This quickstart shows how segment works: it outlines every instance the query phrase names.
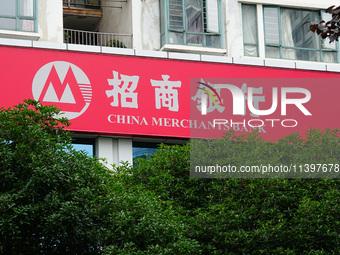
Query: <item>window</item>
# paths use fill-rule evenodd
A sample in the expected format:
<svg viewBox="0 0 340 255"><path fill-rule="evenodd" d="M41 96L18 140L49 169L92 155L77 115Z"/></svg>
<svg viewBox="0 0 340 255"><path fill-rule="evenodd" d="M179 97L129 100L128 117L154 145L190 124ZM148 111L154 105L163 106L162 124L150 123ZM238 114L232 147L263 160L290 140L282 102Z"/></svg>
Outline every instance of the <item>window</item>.
<svg viewBox="0 0 340 255"><path fill-rule="evenodd" d="M0 29L10 30L25 31L33 32L36 31L36 10L35 6L36 2L35 0L0 0Z"/></svg>
<svg viewBox="0 0 340 255"><path fill-rule="evenodd" d="M316 11L303 10L274 7L264 7L263 11L264 15L264 25L265 47L266 57L298 60L332 62L337 62L337 53L334 43L333 49L323 41L322 41L318 35L309 31L309 24L307 22L320 20L320 12Z"/></svg>
<svg viewBox="0 0 340 255"><path fill-rule="evenodd" d="M72 142L73 148L78 151L80 151L80 150L84 151L90 156L94 156L95 154L95 141L94 139L80 138L75 138Z"/></svg>
<svg viewBox="0 0 340 255"><path fill-rule="evenodd" d="M258 51L259 48L257 34L259 30L263 29L265 57L270 58L297 60L338 63L338 50L337 43L329 44L328 39L323 40L316 34L309 31L309 22L318 21L322 18L327 21L330 17L325 12L307 10L295 9L273 6L263 6L263 15L263 28L257 27L256 5L242 5L243 17L244 51L244 56L259 56Z"/></svg>
<svg viewBox="0 0 340 255"><path fill-rule="evenodd" d="M138 158L146 158L149 154L149 156L153 154L157 151L160 144L159 143L139 142L133 142L133 166L137 165L136 164L135 160Z"/></svg>
<svg viewBox="0 0 340 255"><path fill-rule="evenodd" d="M257 42L258 44L257 35L257 25L256 6L254 5L242 5L243 28L244 46L244 55L247 56L251 56L258 57L258 47Z"/></svg>
<svg viewBox="0 0 340 255"><path fill-rule="evenodd" d="M161 14L161 41L162 45L169 43L174 44L200 46L219 48L221 47L220 14L219 15L220 5L220 0L161 0L160 2Z"/></svg>

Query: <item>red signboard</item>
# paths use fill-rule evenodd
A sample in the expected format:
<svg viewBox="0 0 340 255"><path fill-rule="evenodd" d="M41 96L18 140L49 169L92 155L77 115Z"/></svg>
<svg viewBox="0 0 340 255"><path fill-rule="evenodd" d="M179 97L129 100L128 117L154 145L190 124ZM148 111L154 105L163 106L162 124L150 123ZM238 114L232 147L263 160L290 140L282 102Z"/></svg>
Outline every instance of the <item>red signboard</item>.
<svg viewBox="0 0 340 255"><path fill-rule="evenodd" d="M309 127L322 128L328 127L333 128L340 127L340 121L336 113L340 106L338 98L340 87L337 83L340 74L327 72L309 71L204 62L92 53L0 46L1 64L0 87L1 85L0 107L10 107L28 98L39 100L44 104L53 104L61 108L72 124L69 129L73 131L108 135L149 136L157 137L190 138L190 134L195 137L198 130L203 130L208 135L214 128L208 123L215 119L229 120L221 126L230 126L230 120L234 119L234 122L258 125L264 121L264 138L273 139L292 132L305 132ZM233 104L235 97L223 93L213 78L218 78L227 84L235 86L236 90L243 91L242 99L245 105L244 114L238 114ZM201 90L207 89L203 84L211 84L217 93L208 98L207 112L205 117L200 110L201 98L197 97L197 87L201 86ZM249 87L253 89L253 108L246 103L249 98ZM256 112L271 108L277 95L277 104L274 112ZM270 114L255 117L253 112ZM301 88L295 92L284 88ZM289 100L299 99L303 101L293 103ZM194 120L195 114L204 120ZM282 114L282 107L286 108L286 115ZM218 104L225 110L218 111ZM217 112L222 115L214 117ZM294 121L299 124L293 127ZM217 101L212 104L209 100ZM216 108L215 113L211 109ZM228 88L224 91L230 92ZM271 121L265 119L276 119Z"/></svg>

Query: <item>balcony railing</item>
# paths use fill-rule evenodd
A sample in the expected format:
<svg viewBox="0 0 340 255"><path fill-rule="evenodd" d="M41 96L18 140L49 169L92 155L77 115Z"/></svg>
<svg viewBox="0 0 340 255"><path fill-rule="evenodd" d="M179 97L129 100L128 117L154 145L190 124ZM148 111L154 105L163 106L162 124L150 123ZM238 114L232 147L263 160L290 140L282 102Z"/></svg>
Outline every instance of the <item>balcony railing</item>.
<svg viewBox="0 0 340 255"><path fill-rule="evenodd" d="M63 6L66 7L70 8L71 7L76 8L93 9L100 9L101 7L100 0L63 0Z"/></svg>
<svg viewBox="0 0 340 255"><path fill-rule="evenodd" d="M102 46L122 48L132 48L132 34L120 34L110 33L94 32L68 29L64 29L64 43L76 44L87 45Z"/></svg>

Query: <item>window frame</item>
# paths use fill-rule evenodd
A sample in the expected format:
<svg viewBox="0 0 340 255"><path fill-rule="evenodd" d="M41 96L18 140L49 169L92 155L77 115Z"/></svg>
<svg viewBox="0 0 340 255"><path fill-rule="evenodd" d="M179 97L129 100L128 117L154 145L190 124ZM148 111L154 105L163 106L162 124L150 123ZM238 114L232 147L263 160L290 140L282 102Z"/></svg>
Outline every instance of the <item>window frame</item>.
<svg viewBox="0 0 340 255"><path fill-rule="evenodd" d="M257 5L253 4L246 4L242 3L241 8L242 22L242 26L243 44L243 55L249 57L259 57L259 43L258 36L259 38L258 29L258 21L257 23L258 16L257 9ZM255 30L256 38L256 43L247 43L245 42L244 27L244 11L243 7L246 6L254 6L255 10L255 26L256 32ZM252 46L256 46L257 56L255 56L245 55L246 51L245 49L247 45Z"/></svg>
<svg viewBox="0 0 340 255"><path fill-rule="evenodd" d="M136 166L136 162L135 160L139 158L145 158L148 156L152 157L152 156L159 148L161 144L160 142L151 142L153 141L145 142L139 142L133 141L132 144L132 156L133 164L134 168ZM152 150L151 154L150 152L142 153L138 153L136 156L136 149L150 149Z"/></svg>
<svg viewBox="0 0 340 255"><path fill-rule="evenodd" d="M279 49L280 58L275 58L278 59L286 59L286 58L283 57L283 49L301 50L308 51L315 51L320 53L320 61L308 60L303 60L301 61L320 62L324 62L324 52L332 52L336 53L336 62L334 63L339 63L339 46L337 42L336 45L335 49L332 49L324 47L324 43L323 39L320 38L322 37L318 37L320 47L318 49L314 48L297 47L289 46L283 46L282 43L282 34L281 13L281 9L295 10L313 12L317 14L320 21L322 18L322 13L325 11L321 10L315 10L303 9L284 7L273 5L262 5L263 21L263 33L264 39L265 57L268 58L267 55L267 47L275 47ZM278 13L277 17L279 30L279 42L278 44L272 43L266 43L266 30L265 17L264 12L265 14L265 8L276 8ZM300 60L296 58L297 59L288 59L289 60ZM333 63L335 62L331 62L329 63Z"/></svg>
<svg viewBox="0 0 340 255"><path fill-rule="evenodd" d="M202 5L201 3L202 11L202 26L203 30L201 33L197 32L188 32L185 27L186 23L185 0L182 0L182 7L183 21L182 19L183 25L183 29L174 29L170 28L170 15L169 0L160 0L160 37L161 47L167 44L193 46L219 49L223 48L222 24L221 5L221 0L217 0L218 14L218 27L219 31L218 33L214 32L209 32L208 27L204 21L208 19L206 7L203 5L206 5L206 1L202 0ZM187 34L196 35L203 35L203 44L193 44L187 42ZM183 43L174 43L170 42L170 33L183 33ZM207 46L207 36L219 36L219 47Z"/></svg>
<svg viewBox="0 0 340 255"><path fill-rule="evenodd" d="M337 60L336 63L339 63L340 61L340 52L339 41L335 41L333 42L335 45L335 49L333 50L332 48L328 48L324 46L324 41L327 39L321 39L321 52L322 50L321 55L323 60L323 56L324 52L336 52L337 56L336 59ZM320 19L323 19L323 14L326 14L326 12L325 10L321 10L320 13Z"/></svg>
<svg viewBox="0 0 340 255"><path fill-rule="evenodd" d="M88 155L94 157L96 155L96 151L95 140L94 138L87 138L77 137L73 137L72 142L73 149L74 149L78 151L84 149L81 149L77 148L77 145L88 145L92 147L92 152ZM87 152L86 149L85 152Z"/></svg>
<svg viewBox="0 0 340 255"><path fill-rule="evenodd" d="M0 30L15 31L25 32L32 33L37 32L37 26L38 28L37 21L37 0L33 0L33 16L21 16L20 13L20 0L14 0L16 1L15 16L9 15L0 15L0 18L15 19L15 30L7 28L0 28ZM22 20L33 20L34 24L34 29L33 31L25 30L20 29L20 21Z"/></svg>

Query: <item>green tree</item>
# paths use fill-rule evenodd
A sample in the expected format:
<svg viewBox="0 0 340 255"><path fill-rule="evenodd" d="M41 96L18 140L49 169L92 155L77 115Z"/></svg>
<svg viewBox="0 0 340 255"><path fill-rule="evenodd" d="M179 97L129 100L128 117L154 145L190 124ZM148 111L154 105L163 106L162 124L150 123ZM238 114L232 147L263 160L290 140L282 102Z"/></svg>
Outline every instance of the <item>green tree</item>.
<svg viewBox="0 0 340 255"><path fill-rule="evenodd" d="M199 254L199 245L196 241L185 236L186 231L183 216L179 214L166 202L160 199L159 195L142 185L132 185L124 181L121 172L113 172L104 167L97 159L87 156L85 152L79 152L72 149L70 133L63 129L70 124L66 119L56 118L61 111L52 106L43 106L38 102L31 100L26 101L12 108L0 109L0 254L141 254ZM123 165L118 169L130 169L128 165Z"/></svg>
<svg viewBox="0 0 340 255"><path fill-rule="evenodd" d="M99 251L105 230L101 223L102 203L101 198L107 195L107 187L111 174L98 161L72 149L70 134L63 128L69 124L65 118L58 119L54 117L61 112L52 106L43 106L34 100L26 100L24 104L20 104L13 108L0 110L0 254L80 254Z"/></svg>
<svg viewBox="0 0 340 255"><path fill-rule="evenodd" d="M340 6L334 6L334 5L329 7L325 12L331 14L331 19L328 21L321 20L320 22L312 22L310 26L311 31L316 33L322 37L320 38L326 39L324 38L329 38L330 42L338 41L339 35L340 37Z"/></svg>
<svg viewBox="0 0 340 255"><path fill-rule="evenodd" d="M340 192L339 179L253 179L249 178L221 179L199 179L189 178L190 168L190 153L196 144L169 146L162 145L154 155L138 161L135 168L123 163L112 172L102 166L98 160L72 149L70 134L64 129L68 124L68 120L55 118L61 112L52 106L43 106L34 100L28 100L10 109L0 109L0 254L128 254L133 255L190 254L339 254L340 240ZM209 142L218 144L225 163L238 165L246 163L280 164L301 163L340 163L340 140L338 130L322 130L310 130L305 137L295 134L285 137L276 143L263 141L255 132L245 136L237 136L230 132L223 139ZM202 153L200 157L204 162L216 158L216 150L202 150L208 146L201 146Z"/></svg>
<svg viewBox="0 0 340 255"><path fill-rule="evenodd" d="M147 189L156 193L162 200L167 202L179 214L183 216L186 229L185 236L198 242L201 254L340 254L340 217L338 212L340 208L340 184L339 179L299 179L273 178L269 179L235 178L197 179L189 178L190 166L190 151L195 144L191 143L183 146L162 146L150 159L142 159L123 176L123 181L132 186L142 185ZM219 143L219 153L223 152L225 164L231 163L236 165L249 164L286 164L302 162L306 163L340 163L340 140L338 130L310 130L304 138L296 133L282 139L278 142L267 142L263 140L255 133L245 136L237 136L231 132L218 141L209 141ZM201 161L216 162L217 157L212 147L198 145L198 150L203 151L200 155Z"/></svg>

